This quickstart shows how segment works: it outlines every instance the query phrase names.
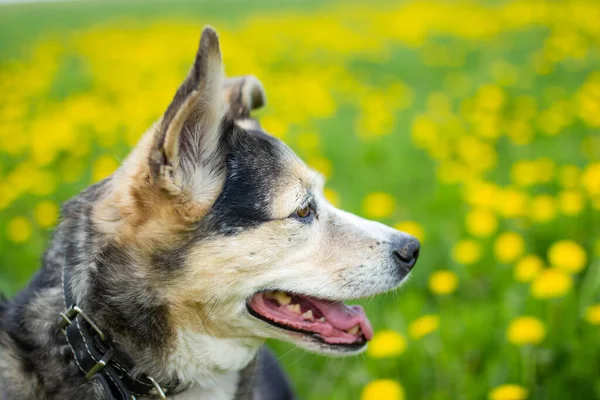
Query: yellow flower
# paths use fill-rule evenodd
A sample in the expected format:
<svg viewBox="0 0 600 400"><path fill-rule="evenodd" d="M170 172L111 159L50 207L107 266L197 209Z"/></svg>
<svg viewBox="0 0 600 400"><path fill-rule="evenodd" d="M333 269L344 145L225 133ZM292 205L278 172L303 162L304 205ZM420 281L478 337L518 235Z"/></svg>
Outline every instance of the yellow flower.
<svg viewBox="0 0 600 400"><path fill-rule="evenodd" d="M600 303L593 305L586 308L585 314L585 318L590 324L595 325L600 325Z"/></svg>
<svg viewBox="0 0 600 400"><path fill-rule="evenodd" d="M458 285L458 278L454 272L448 271L435 271L429 278L429 286L432 292L436 294L443 295L449 294L454 292Z"/></svg>
<svg viewBox="0 0 600 400"><path fill-rule="evenodd" d="M319 148L320 144L320 137L317 133L313 132L303 132L298 135L296 139L297 147L307 152L314 152Z"/></svg>
<svg viewBox="0 0 600 400"><path fill-rule="evenodd" d="M506 97L505 93L501 87L487 84L480 87L477 94L477 98L479 106L484 109L490 111L496 111L500 109L503 105L505 101Z"/></svg>
<svg viewBox="0 0 600 400"><path fill-rule="evenodd" d="M423 227L415 221L405 221L395 224L394 228L400 231L405 232L416 237L419 241L423 242L425 235Z"/></svg>
<svg viewBox="0 0 600 400"><path fill-rule="evenodd" d="M362 210L364 215L370 218L386 218L391 216L394 211L395 207L395 200L390 194L382 192L375 192L369 194L363 199L362 206Z"/></svg>
<svg viewBox="0 0 600 400"><path fill-rule="evenodd" d="M466 227L468 232L472 235L478 237L487 237L494 233L497 229L498 223L496 216L490 211L483 209L474 209L467 214L466 219Z"/></svg>
<svg viewBox="0 0 600 400"><path fill-rule="evenodd" d="M499 214L507 218L513 218L521 216L525 214L528 197L525 193L516 189L509 188L501 191L495 199L495 205Z"/></svg>
<svg viewBox="0 0 600 400"><path fill-rule="evenodd" d="M434 145L438 141L436 124L429 118L425 115L420 115L415 118L412 126L411 133L412 139L416 146L420 148L427 148Z"/></svg>
<svg viewBox="0 0 600 400"><path fill-rule="evenodd" d="M338 193L334 190L330 188L325 188L324 191L324 196L333 206L338 207L339 207L341 200L340 202L340 197Z"/></svg>
<svg viewBox="0 0 600 400"><path fill-rule="evenodd" d="M579 192L571 190L567 190L560 192L558 197L559 207L563 214L567 215L572 216L580 214L584 207L584 198Z"/></svg>
<svg viewBox="0 0 600 400"><path fill-rule="evenodd" d="M7 236L10 241L16 243L22 243L26 241L31 237L32 233L32 228L31 224L27 218L19 216L14 218L10 220L7 226Z"/></svg>
<svg viewBox="0 0 600 400"><path fill-rule="evenodd" d="M555 199L549 195L540 195L535 197L531 200L530 207L530 213L532 220L543 223L544 222L548 222L556 217L556 208L557 208Z"/></svg>
<svg viewBox="0 0 600 400"><path fill-rule="evenodd" d="M525 242L521 235L513 232L506 232L500 235L499 235L494 244L494 253L497 260L502 263L508 263L512 262L522 255L525 250Z"/></svg>
<svg viewBox="0 0 600 400"><path fill-rule="evenodd" d="M411 323L409 326L409 334L411 338L415 339L419 339L426 335L430 334L439 328L439 323L440 321L438 315L424 315Z"/></svg>
<svg viewBox="0 0 600 400"><path fill-rule="evenodd" d="M331 177L332 171L332 164L330 160L324 157L316 155L313 155L307 159L308 166L309 165L327 178Z"/></svg>
<svg viewBox="0 0 600 400"><path fill-rule="evenodd" d="M521 160L514 163L511 167L510 173L511 179L517 185L526 187L533 185L537 183L538 169L536 164L534 161L526 160Z"/></svg>
<svg viewBox="0 0 600 400"><path fill-rule="evenodd" d="M360 108L361 112L355 123L355 128L360 138L367 140L380 136L389 135L392 131L394 126L396 115L395 110L390 107L389 102L385 97L378 93L371 93L367 96L363 97L360 101Z"/></svg>
<svg viewBox="0 0 600 400"><path fill-rule="evenodd" d="M549 268L541 271L535 278L531 286L531 292L534 297L542 299L558 298L565 295L571 290L573 283L571 276L561 270L554 268Z"/></svg>
<svg viewBox="0 0 600 400"><path fill-rule="evenodd" d="M452 257L454 261L458 263L467 265L475 263L481 259L482 253L481 247L478 242L471 239L462 239L455 244L452 250Z"/></svg>
<svg viewBox="0 0 600 400"><path fill-rule="evenodd" d="M261 124L268 133L280 139L285 137L287 133L289 128L287 123L283 120L270 115L266 115L261 118Z"/></svg>
<svg viewBox="0 0 600 400"><path fill-rule="evenodd" d="M575 242L570 240L563 240L555 243L548 249L548 258L550 265L558 268L566 272L573 273L579 272L586 266L587 260L587 255L582 246Z"/></svg>
<svg viewBox="0 0 600 400"><path fill-rule="evenodd" d="M57 180L55 174L48 171L44 171L38 170L28 177L31 181L31 192L39 196L47 196L53 193L56 187Z"/></svg>
<svg viewBox="0 0 600 400"><path fill-rule="evenodd" d="M40 227L44 228L48 228L54 226L58 218L59 211L58 207L54 202L50 201L42 201L37 204L34 210L34 216L36 221Z"/></svg>
<svg viewBox="0 0 600 400"><path fill-rule="evenodd" d="M543 261L540 257L533 255L527 255L520 259L515 266L514 273L515 279L520 282L529 282L534 279L537 275L543 268Z"/></svg>
<svg viewBox="0 0 600 400"><path fill-rule="evenodd" d="M509 325L507 332L507 337L508 341L516 345L539 344L544 338L546 334L546 330L544 325L541 321L533 317L525 316L514 319Z"/></svg>
<svg viewBox="0 0 600 400"><path fill-rule="evenodd" d="M501 189L493 183L472 181L467 183L463 196L467 204L478 207L488 209L496 207L498 198L502 193Z"/></svg>
<svg viewBox="0 0 600 400"><path fill-rule="evenodd" d="M405 393L403 388L399 382L389 379L380 379L369 382L363 389L361 396L361 400L405 400Z"/></svg>
<svg viewBox="0 0 600 400"><path fill-rule="evenodd" d="M505 384L507 385L502 385L495 388L489 393L489 400L525 400L528 396L528 390L518 385L510 384Z"/></svg>
<svg viewBox="0 0 600 400"><path fill-rule="evenodd" d="M97 158L94 162L92 169L92 178L94 182L99 181L107 177L111 174L118 168L119 164L115 158L107 155L104 155Z"/></svg>
<svg viewBox="0 0 600 400"><path fill-rule="evenodd" d="M407 342L403 335L393 330L383 330L381 331L377 331L368 345L367 353L370 357L378 359L382 358L398 356L404 352L407 346Z"/></svg>
<svg viewBox="0 0 600 400"><path fill-rule="evenodd" d="M600 162L595 162L588 165L583 172L581 178L581 182L582 186L586 189L590 196L600 194Z"/></svg>

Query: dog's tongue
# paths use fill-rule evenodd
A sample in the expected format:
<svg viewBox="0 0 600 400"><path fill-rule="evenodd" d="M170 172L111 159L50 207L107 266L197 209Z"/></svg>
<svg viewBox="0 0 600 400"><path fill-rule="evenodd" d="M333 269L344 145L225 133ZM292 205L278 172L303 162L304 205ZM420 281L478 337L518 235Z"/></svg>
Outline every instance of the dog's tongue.
<svg viewBox="0 0 600 400"><path fill-rule="evenodd" d="M341 302L332 302L311 298L310 301L316 305L323 314L329 323L335 328L344 331L349 329L359 324L364 335L367 340L371 340L373 336L373 329L362 307L358 305L353 305L349 306Z"/></svg>

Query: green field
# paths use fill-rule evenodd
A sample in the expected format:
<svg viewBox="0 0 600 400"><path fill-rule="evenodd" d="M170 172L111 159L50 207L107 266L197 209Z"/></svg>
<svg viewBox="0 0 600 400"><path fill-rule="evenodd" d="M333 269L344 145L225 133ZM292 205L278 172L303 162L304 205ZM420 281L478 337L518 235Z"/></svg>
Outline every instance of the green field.
<svg viewBox="0 0 600 400"><path fill-rule="evenodd" d="M210 24L219 30L227 75L255 74L265 85L269 104L258 113L265 128L285 141L328 179L326 196L340 207L413 233L422 240L422 255L411 279L401 290L362 302L377 332L368 352L355 358L330 359L306 353L286 344L272 342L302 399L575 399L600 399L600 47L600 3L595 0L486 2L415 1L411 2L279 2L275 1L90 1L86 2L0 6L0 291L10 296L27 285L58 220L58 205L90 184L110 174L149 125L161 115L190 65L202 25Z"/></svg>

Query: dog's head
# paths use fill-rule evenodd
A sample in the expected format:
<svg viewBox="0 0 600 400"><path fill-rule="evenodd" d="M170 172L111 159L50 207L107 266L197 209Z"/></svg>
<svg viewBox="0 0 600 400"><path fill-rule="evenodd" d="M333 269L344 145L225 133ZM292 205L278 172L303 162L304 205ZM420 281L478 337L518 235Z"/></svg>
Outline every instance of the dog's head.
<svg viewBox="0 0 600 400"><path fill-rule="evenodd" d="M205 28L193 67L160 121L143 138L111 180L112 190L94 209L94 218L99 229L112 241L131 251L136 277L167 305L169 326L176 331L200 332L220 338L275 338L289 341L309 350L337 354L359 352L374 334L362 307L345 305L343 301L369 296L396 288L407 278L419 255L419 242L412 236L335 208L323 196L323 178L300 160L285 144L261 130L257 122L249 118L250 111L264 103L263 86L254 78L224 79L218 37L212 29Z"/></svg>

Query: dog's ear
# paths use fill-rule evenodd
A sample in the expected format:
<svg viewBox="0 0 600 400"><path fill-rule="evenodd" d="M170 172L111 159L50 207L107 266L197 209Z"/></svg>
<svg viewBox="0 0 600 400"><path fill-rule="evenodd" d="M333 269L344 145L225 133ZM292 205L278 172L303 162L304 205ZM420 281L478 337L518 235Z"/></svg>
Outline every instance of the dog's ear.
<svg viewBox="0 0 600 400"><path fill-rule="evenodd" d="M224 83L225 100L228 105L228 113L231 118L236 119L249 118L250 112L262 107L266 104L266 97L263 85L257 78L251 75L241 77L227 78Z"/></svg>
<svg viewBox="0 0 600 400"><path fill-rule="evenodd" d="M216 198L222 187L225 172L224 157L225 149L224 133L221 124L226 111L222 60L217 33L211 28L207 26L202 33L198 50L192 67L186 79L179 88L165 113L155 134L149 160L153 184L175 200L184 210L185 218L197 219L203 216Z"/></svg>
<svg viewBox="0 0 600 400"><path fill-rule="evenodd" d="M251 129L256 130L260 129L260 125L257 120L250 117L250 112L264 106L266 102L266 95L262 84L255 76L247 75L249 76L231 78L225 79L225 98L228 105L228 117L234 121L236 125L244 129Z"/></svg>

